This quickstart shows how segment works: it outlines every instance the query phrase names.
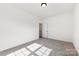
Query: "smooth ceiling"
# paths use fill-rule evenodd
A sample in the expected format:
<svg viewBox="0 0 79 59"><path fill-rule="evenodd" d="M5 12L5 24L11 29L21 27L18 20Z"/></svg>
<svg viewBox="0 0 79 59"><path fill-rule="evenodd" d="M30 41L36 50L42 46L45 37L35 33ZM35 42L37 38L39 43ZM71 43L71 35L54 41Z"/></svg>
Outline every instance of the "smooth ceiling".
<svg viewBox="0 0 79 59"><path fill-rule="evenodd" d="M74 5L73 3L47 3L47 7L46 8L42 8L41 5L41 3L19 3L15 4L16 7L26 12L27 14L27 12L33 15L40 17L47 18L52 16L57 15L62 13L71 12L73 11Z"/></svg>

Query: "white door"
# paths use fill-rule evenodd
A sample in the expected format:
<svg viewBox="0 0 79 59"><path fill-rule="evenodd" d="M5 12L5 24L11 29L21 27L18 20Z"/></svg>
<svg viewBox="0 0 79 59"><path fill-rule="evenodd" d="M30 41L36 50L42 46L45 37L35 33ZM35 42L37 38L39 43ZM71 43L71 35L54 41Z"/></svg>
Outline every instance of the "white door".
<svg viewBox="0 0 79 59"><path fill-rule="evenodd" d="M48 38L48 25L45 21L43 24L43 37Z"/></svg>

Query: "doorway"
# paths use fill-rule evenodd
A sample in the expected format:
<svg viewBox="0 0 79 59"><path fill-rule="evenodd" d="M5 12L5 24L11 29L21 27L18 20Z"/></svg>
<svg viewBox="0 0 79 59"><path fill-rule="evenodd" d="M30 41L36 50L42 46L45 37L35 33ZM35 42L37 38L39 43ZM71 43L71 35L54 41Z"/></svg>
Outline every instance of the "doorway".
<svg viewBox="0 0 79 59"><path fill-rule="evenodd" d="M43 38L42 35L42 30L43 24L41 23L39 23L39 38Z"/></svg>

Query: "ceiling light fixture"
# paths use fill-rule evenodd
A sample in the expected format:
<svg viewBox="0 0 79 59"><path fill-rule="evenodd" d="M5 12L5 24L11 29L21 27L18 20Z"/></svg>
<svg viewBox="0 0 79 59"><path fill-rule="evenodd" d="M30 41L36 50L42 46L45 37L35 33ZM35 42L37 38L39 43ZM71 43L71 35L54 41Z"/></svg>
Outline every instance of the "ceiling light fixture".
<svg viewBox="0 0 79 59"><path fill-rule="evenodd" d="M47 5L47 3L41 3L41 7L46 7Z"/></svg>

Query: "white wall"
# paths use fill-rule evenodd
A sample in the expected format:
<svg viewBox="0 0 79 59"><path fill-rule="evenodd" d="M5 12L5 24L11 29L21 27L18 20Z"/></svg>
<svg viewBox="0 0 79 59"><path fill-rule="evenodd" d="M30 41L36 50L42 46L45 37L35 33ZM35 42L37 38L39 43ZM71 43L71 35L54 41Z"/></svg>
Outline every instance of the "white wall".
<svg viewBox="0 0 79 59"><path fill-rule="evenodd" d="M65 41L72 42L72 33L73 31L72 30L73 26L72 13L66 13L62 14L55 16L52 17L44 20L44 22L43 27L44 25L43 32L43 36L46 37L54 39L59 40ZM46 32L47 29L48 32Z"/></svg>
<svg viewBox="0 0 79 59"><path fill-rule="evenodd" d="M74 45L78 52L79 54L79 4L76 4L74 12L74 32L73 35L74 33L73 39L74 37L73 41Z"/></svg>
<svg viewBox="0 0 79 59"><path fill-rule="evenodd" d="M17 7L12 5L14 4L10 5L12 4L0 4L0 51L10 48L14 47L21 44L26 43L30 41L38 39L38 25L36 17L33 16L26 13L27 12L22 11L17 8L15 8Z"/></svg>

